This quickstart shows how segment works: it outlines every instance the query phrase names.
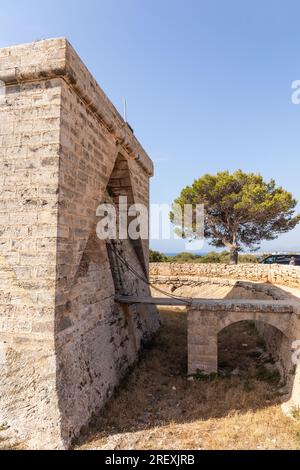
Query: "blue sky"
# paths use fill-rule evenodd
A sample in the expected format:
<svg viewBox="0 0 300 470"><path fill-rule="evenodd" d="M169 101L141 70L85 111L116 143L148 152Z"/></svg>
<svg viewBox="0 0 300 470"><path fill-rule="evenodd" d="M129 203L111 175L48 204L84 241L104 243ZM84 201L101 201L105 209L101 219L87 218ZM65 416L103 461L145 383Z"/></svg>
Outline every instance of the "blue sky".
<svg viewBox="0 0 300 470"><path fill-rule="evenodd" d="M156 174L151 184L151 198L154 203L171 203L182 188L204 173L227 169L231 171L241 168L246 171L260 172L266 179L273 178L300 199L300 107L291 103L291 82L300 78L300 3L295 0L244 0L184 0L87 0L83 2L66 0L44 2L33 0L0 1L1 20L0 47L52 37L64 36L68 38L115 106L122 112L122 98L126 96L128 107L128 120L134 128L136 135L154 161ZM292 232L275 241L261 244L264 250L300 249L300 226ZM183 242L154 241L151 247L171 252L184 249Z"/></svg>

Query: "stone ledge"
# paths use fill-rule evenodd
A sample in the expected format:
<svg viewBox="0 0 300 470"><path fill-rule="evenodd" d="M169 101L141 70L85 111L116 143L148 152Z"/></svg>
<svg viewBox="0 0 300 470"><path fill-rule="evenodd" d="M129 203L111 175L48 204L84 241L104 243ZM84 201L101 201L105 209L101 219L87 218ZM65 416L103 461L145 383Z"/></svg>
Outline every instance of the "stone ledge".
<svg viewBox="0 0 300 470"><path fill-rule="evenodd" d="M230 286L234 287L237 281L231 279L213 278L203 276L183 275L184 276L176 275L172 275L168 276L164 275L151 275L151 282L155 284L169 284L176 283L192 285L197 284L214 284L219 285Z"/></svg>
<svg viewBox="0 0 300 470"><path fill-rule="evenodd" d="M267 300L244 300L246 301L238 300L224 299L220 300L198 299L193 299L191 306L189 308L189 312L198 311L218 311L241 312L257 312L280 313L297 313L297 309L296 305L288 301L279 300L275 302L271 302Z"/></svg>

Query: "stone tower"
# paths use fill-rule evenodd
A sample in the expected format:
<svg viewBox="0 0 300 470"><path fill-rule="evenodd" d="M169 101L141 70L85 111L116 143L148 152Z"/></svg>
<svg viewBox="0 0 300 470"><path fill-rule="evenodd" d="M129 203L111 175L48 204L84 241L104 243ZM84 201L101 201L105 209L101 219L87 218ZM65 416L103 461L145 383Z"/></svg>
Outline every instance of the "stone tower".
<svg viewBox="0 0 300 470"><path fill-rule="evenodd" d="M0 437L22 442L29 448L67 448L95 413L101 409L128 368L135 360L141 346L159 327L159 318L156 309L150 306L124 308L114 302L116 288L124 294L149 295L148 286L133 276L96 235L96 209L101 202L113 198L116 204L119 195L128 196L128 201L148 205L149 179L153 172L152 163L128 126L105 95L66 39L52 39L0 50L0 77L5 93L0 96L0 396ZM145 278L148 270L148 241L125 241L117 243L122 256Z"/></svg>

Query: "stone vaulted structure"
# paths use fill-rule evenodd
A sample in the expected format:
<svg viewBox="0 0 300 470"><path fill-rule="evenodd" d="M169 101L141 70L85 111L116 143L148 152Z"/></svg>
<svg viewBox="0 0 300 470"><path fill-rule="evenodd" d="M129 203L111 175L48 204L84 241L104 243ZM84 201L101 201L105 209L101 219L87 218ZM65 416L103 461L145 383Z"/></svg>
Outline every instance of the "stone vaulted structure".
<svg viewBox="0 0 300 470"><path fill-rule="evenodd" d="M0 97L0 385L0 421L1 437L23 442L30 448L67 448L95 413L105 404L127 369L135 360L141 346L159 327L159 318L155 307L150 305L122 307L113 301L116 290L126 295L149 295L148 287L134 277L96 235L96 209L101 202L117 201L119 195L127 196L129 202L148 204L149 180L153 172L152 163L127 125L105 95L66 39L54 39L8 48L0 49L0 79L5 85L5 96ZM147 274L148 242L118 241L118 249L143 277Z"/></svg>

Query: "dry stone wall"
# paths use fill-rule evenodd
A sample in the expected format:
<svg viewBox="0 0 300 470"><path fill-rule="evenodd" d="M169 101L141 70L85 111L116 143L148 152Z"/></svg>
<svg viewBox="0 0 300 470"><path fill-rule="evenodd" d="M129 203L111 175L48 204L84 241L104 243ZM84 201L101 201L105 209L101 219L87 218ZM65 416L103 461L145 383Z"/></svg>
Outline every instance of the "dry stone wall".
<svg viewBox="0 0 300 470"><path fill-rule="evenodd" d="M216 278L240 280L245 280L283 285L291 287L300 288L300 267L287 266L283 265L244 264L234 265L219 264L185 263L181 264L177 263L150 263L150 274L152 278L163 276L184 277L197 277Z"/></svg>
<svg viewBox="0 0 300 470"><path fill-rule="evenodd" d="M32 448L66 448L105 403L128 368L136 359L140 348L159 327L159 315L152 306L123 308L114 303L116 286L115 273L117 269L123 294L150 295L147 286L136 280L118 261L113 267L105 242L96 238L96 207L107 198L106 191L114 169L114 190L121 195L131 194L132 202L148 204L149 179L153 172L152 162L70 45L65 39L54 39L0 50L0 79L6 83L6 96L0 107L0 304L0 439L12 439ZM148 241L136 246L127 240L118 244L123 256L143 275L148 269ZM126 179L122 173L122 165L126 167Z"/></svg>

